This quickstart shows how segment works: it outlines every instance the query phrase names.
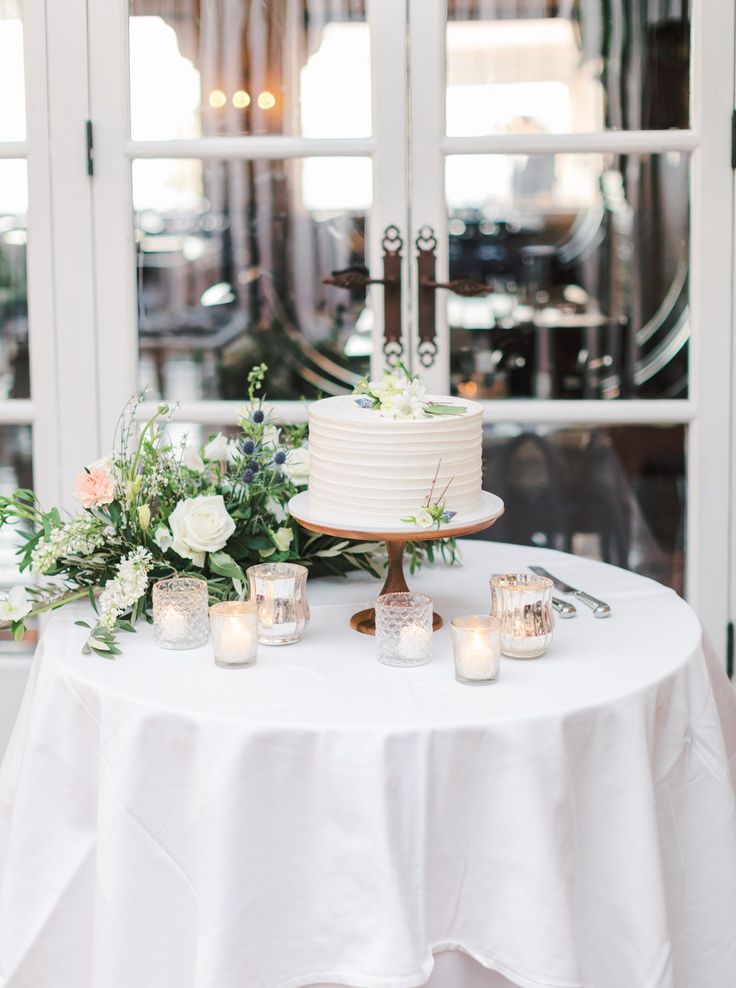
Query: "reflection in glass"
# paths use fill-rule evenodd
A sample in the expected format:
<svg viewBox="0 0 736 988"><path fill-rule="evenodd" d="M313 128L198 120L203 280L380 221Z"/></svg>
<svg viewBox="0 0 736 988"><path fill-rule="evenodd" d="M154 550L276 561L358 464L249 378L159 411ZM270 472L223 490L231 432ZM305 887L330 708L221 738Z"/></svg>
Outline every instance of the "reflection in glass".
<svg viewBox="0 0 736 988"><path fill-rule="evenodd" d="M689 163L687 156L673 153L642 155L587 154L450 156L447 160L446 181L450 242L450 277L482 280L494 287L493 295L477 298L447 297L447 311L451 334L451 368L453 392L472 398L517 397L556 398L686 398L689 336L688 283L689 220L688 213Z"/></svg>
<svg viewBox="0 0 736 988"><path fill-rule="evenodd" d="M600 428L539 426L527 429L511 426L488 427L484 434L484 489L495 491L512 508L494 526L489 538L499 541L559 549L628 568L655 579L683 594L685 557L685 426L633 426Z"/></svg>
<svg viewBox="0 0 736 988"><path fill-rule="evenodd" d="M265 360L271 367L267 394L273 399L346 392L369 367L372 319L365 291L347 292L321 283L332 270L365 265L366 221L372 198L371 162L362 158L313 158L305 160L239 161L150 160L133 162L133 191L138 272L138 300L141 385L152 385L153 394L176 400L243 399L247 372L253 364Z"/></svg>
<svg viewBox="0 0 736 988"><path fill-rule="evenodd" d="M291 134L314 138L370 136L371 130L371 90L370 41L365 0L334 0L327 5L321 0L206 0L180 0L176 4L155 0L131 0L129 29L130 47L131 131L134 140L156 140L234 134ZM336 85L335 80L350 80L348 85Z"/></svg>
<svg viewBox="0 0 736 988"><path fill-rule="evenodd" d="M26 138L23 40L23 27L19 0L0 0L0 94L0 141L22 141Z"/></svg>
<svg viewBox="0 0 736 988"><path fill-rule="evenodd" d="M602 130L687 128L689 117L690 0L632 0L628 3L606 3L602 0L535 0L476 0L449 0L447 31L447 134L457 136L509 133L593 132Z"/></svg>
<svg viewBox="0 0 736 988"><path fill-rule="evenodd" d="M30 425L14 425L2 424L0 428L0 496L10 496L19 487L33 489L32 457L32 433ZM17 565L16 550L23 541L17 528L7 525L0 530L0 592L4 593L11 587L28 578L28 573L21 577ZM33 627L21 642L13 642L10 631L0 631L0 654L31 651L37 639L37 631Z"/></svg>
<svg viewBox="0 0 736 988"><path fill-rule="evenodd" d="M30 396L27 303L26 242L27 187L25 161L0 160L0 398L26 398Z"/></svg>

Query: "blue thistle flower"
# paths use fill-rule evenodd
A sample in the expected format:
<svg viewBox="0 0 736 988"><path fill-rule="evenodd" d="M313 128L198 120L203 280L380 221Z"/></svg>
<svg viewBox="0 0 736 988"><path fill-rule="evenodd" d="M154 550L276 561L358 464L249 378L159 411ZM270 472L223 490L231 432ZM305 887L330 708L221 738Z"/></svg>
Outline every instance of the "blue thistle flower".
<svg viewBox="0 0 736 988"><path fill-rule="evenodd" d="M247 469L251 471L255 475L259 471L260 467L259 463L255 460L250 460L247 465Z"/></svg>
<svg viewBox="0 0 736 988"><path fill-rule="evenodd" d="M280 449L275 454L273 458L274 463L278 465L283 465L286 461L286 453Z"/></svg>
<svg viewBox="0 0 736 988"><path fill-rule="evenodd" d="M262 409L256 409L252 414L252 421L257 424L263 423L265 417L264 413Z"/></svg>
<svg viewBox="0 0 736 988"><path fill-rule="evenodd" d="M372 399L366 396L357 398L355 402L359 407L369 409L373 407L374 403Z"/></svg>
<svg viewBox="0 0 736 988"><path fill-rule="evenodd" d="M241 479L244 484L250 484L253 480L255 476L254 472L250 468L245 469L241 476Z"/></svg>
<svg viewBox="0 0 736 988"><path fill-rule="evenodd" d="M446 522L450 522L457 512L453 511L444 511L442 516L442 520Z"/></svg>
<svg viewBox="0 0 736 988"><path fill-rule="evenodd" d="M251 439L245 439L241 444L241 449L244 455L251 455L255 452L256 446L255 442Z"/></svg>

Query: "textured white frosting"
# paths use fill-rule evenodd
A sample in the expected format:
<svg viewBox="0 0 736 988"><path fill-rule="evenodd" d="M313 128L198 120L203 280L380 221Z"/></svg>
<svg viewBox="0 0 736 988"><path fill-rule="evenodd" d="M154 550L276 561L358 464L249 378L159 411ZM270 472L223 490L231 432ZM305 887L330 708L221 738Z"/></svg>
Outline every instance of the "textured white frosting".
<svg viewBox="0 0 736 988"><path fill-rule="evenodd" d="M360 521L368 525L394 524L406 515L414 515L425 500L439 466L435 495L439 495L452 479L444 499L448 510L457 512L458 516L479 510L481 501L482 443L482 409L479 404L461 399L427 396L431 400L466 406L464 415L432 415L417 419L391 419L374 410L360 407L353 396L337 396L317 401L311 405L309 417L309 491L311 510L327 519Z"/></svg>

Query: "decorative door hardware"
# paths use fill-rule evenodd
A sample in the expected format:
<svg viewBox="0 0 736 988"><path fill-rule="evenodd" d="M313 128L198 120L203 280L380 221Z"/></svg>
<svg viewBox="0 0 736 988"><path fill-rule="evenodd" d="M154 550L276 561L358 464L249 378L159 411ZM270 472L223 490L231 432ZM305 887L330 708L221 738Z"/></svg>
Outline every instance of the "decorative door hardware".
<svg viewBox="0 0 736 988"><path fill-rule="evenodd" d="M384 337L383 350L389 365L395 365L403 354L401 308L402 310L401 285L401 269L402 263L401 252L403 244L399 229L394 225L389 225L385 230L382 242L383 252L383 279L372 278L366 267L358 266L332 272L331 276L321 279L324 284L352 291L366 290L369 285L384 285Z"/></svg>
<svg viewBox="0 0 736 988"><path fill-rule="evenodd" d="M493 292L493 287L470 279L453 279L448 282L436 282L435 277L437 239L432 226L422 226L419 231L416 239L418 275L418 357L423 367L431 367L434 363L437 353L436 330L436 313L435 292L439 289L444 289L464 297L476 297L485 296Z"/></svg>

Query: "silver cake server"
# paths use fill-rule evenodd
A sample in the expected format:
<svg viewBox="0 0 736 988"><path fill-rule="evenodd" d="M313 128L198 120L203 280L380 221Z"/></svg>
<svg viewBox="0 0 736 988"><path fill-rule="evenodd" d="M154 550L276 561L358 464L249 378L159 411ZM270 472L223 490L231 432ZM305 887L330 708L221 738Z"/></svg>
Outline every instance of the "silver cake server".
<svg viewBox="0 0 736 988"><path fill-rule="evenodd" d="M552 580L555 587L560 593L573 595L591 609L595 617L600 618L605 618L610 616L611 612L610 606L606 603L581 590L575 588L553 576L553 575L541 566L529 566L530 570L538 575L546 577Z"/></svg>
<svg viewBox="0 0 736 988"><path fill-rule="evenodd" d="M577 613L575 606L569 602L553 596L552 599L552 607L561 619L567 619L575 617Z"/></svg>

